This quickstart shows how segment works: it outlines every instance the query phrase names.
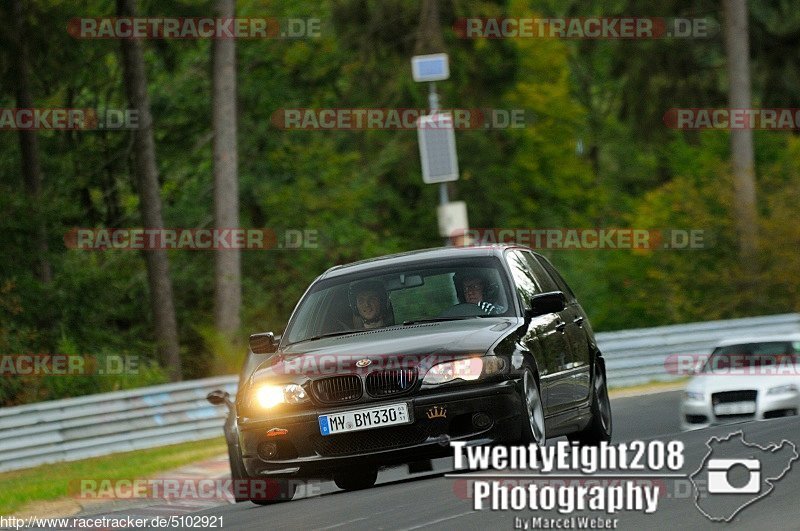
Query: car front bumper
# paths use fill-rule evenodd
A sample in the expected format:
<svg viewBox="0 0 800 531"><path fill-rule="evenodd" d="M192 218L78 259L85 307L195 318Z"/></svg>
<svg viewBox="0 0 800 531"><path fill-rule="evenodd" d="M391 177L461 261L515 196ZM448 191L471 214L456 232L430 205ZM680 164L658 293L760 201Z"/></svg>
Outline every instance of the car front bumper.
<svg viewBox="0 0 800 531"><path fill-rule="evenodd" d="M693 400L683 397L680 408L680 422L682 430L690 430L702 428L713 425L726 424L751 420L762 420L789 415L797 415L800 407L800 394L793 392L771 395L764 392L759 392L755 404L755 412L751 414L715 416L711 400L711 395L707 394L703 400Z"/></svg>
<svg viewBox="0 0 800 531"><path fill-rule="evenodd" d="M337 471L356 466L378 467L396 465L451 455L449 440L463 440L484 443L514 442L521 438L523 408L519 380L512 379L500 382L461 386L421 395L311 410L267 420L239 422L239 440L243 463L250 477L280 477L327 478ZM320 435L319 415L400 402L407 402L415 420L412 424L385 427L325 436ZM263 443L274 443L278 449L277 455L269 459L259 457L259 446ZM287 431L278 436L268 436L267 432L276 428Z"/></svg>

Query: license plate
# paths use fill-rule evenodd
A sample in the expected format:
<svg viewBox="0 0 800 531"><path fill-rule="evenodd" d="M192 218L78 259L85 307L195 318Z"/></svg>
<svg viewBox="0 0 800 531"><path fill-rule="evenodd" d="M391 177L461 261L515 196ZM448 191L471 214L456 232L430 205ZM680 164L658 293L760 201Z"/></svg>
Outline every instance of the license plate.
<svg viewBox="0 0 800 531"><path fill-rule="evenodd" d="M339 433L357 431L393 425L410 424L411 420L406 403L388 405L319 416L320 433L325 436Z"/></svg>
<svg viewBox="0 0 800 531"><path fill-rule="evenodd" d="M734 402L730 403L717 404L714 408L715 415L727 415L748 414L755 413L756 407L754 402Z"/></svg>

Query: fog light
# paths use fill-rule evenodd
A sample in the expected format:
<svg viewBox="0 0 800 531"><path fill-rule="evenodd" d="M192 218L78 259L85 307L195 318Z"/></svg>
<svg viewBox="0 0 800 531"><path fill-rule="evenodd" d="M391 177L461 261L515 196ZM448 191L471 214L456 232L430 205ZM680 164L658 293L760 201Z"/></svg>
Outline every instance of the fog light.
<svg viewBox="0 0 800 531"><path fill-rule="evenodd" d="M472 417L472 421L474 428L479 429L484 429L490 426L492 422L491 418L488 414L484 413L475 413Z"/></svg>
<svg viewBox="0 0 800 531"><path fill-rule="evenodd" d="M273 458L277 455L277 447L275 443L268 442L264 442L259 444L257 448L257 453L260 458L264 460L269 460Z"/></svg>

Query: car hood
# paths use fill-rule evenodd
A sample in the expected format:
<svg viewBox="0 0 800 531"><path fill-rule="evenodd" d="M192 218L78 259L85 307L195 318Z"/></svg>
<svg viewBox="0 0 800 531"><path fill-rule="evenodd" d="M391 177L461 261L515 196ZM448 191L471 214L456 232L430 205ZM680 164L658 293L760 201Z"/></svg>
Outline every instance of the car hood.
<svg viewBox="0 0 800 531"><path fill-rule="evenodd" d="M357 372L370 372L380 368L418 368L421 372L436 363L469 356L483 355L502 337L514 329L517 322L517 318L479 318L444 322L399 326L297 343L285 347L259 365L252 374L251 381L267 378L293 381L299 377L312 378L328 375Z"/></svg>
<svg viewBox="0 0 800 531"><path fill-rule="evenodd" d="M711 393L724 391L747 390L765 391L770 388L793 383L800 386L800 373L790 374L741 375L708 373L697 375L691 379L687 386L687 391L694 391Z"/></svg>

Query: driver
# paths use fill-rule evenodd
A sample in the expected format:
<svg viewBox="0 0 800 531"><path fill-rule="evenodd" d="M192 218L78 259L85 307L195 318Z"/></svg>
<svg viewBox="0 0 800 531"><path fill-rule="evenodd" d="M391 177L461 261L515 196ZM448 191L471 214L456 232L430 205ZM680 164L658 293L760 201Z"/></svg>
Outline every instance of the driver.
<svg viewBox="0 0 800 531"><path fill-rule="evenodd" d="M368 280L351 285L350 294L350 303L354 313L354 320L357 327L369 330L391 325L388 308L388 297L382 283L377 280Z"/></svg>
<svg viewBox="0 0 800 531"><path fill-rule="evenodd" d="M459 299L463 303L468 303L476 305L487 314L498 314L506 310L492 303L487 300L487 293L490 287L490 283L482 272L472 270L470 271L456 273L453 278Z"/></svg>

